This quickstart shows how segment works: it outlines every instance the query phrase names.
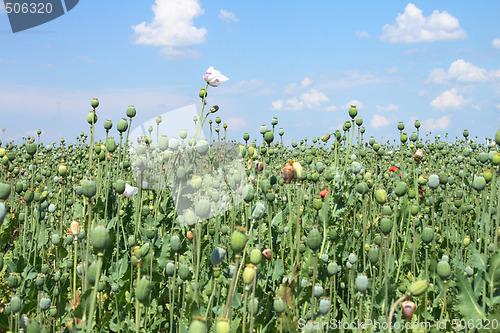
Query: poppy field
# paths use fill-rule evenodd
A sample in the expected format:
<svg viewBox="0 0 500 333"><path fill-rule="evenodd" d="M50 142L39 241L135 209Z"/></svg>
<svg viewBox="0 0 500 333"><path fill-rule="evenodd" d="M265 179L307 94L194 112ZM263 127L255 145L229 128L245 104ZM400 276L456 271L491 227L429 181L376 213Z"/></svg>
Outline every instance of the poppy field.
<svg viewBox="0 0 500 333"><path fill-rule="evenodd" d="M104 120L97 97L90 101L91 111L82 117L82 132L73 144L66 141L44 143L41 129L35 137L25 137L21 143L4 142L0 143L0 330L7 332L330 332L500 332L500 152L500 133L463 133L462 137L453 138L428 135L418 120L411 124L400 123L393 129L399 140L380 142L366 132L355 105L346 111L342 130L312 138L295 138L279 126L278 118L273 118L258 131L246 133L238 142L227 139L228 127L208 93L229 79L210 66L203 78L206 87L200 90L201 113L194 120L194 134L180 128L177 138L165 136L157 129L166 119L158 118L145 136L131 138L130 133L138 110L128 105L121 120ZM95 126L104 126L107 137L95 137ZM381 323L354 328L343 323ZM428 328L417 325L423 322L431 323Z"/></svg>

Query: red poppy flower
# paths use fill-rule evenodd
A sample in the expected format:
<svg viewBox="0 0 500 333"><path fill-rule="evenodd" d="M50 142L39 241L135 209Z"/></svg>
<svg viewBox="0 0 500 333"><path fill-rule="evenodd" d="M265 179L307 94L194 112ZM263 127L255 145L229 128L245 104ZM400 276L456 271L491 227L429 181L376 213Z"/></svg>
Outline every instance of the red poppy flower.
<svg viewBox="0 0 500 333"><path fill-rule="evenodd" d="M400 172L399 174L400 180L402 178L402 174Z"/></svg>
<svg viewBox="0 0 500 333"><path fill-rule="evenodd" d="M394 166L390 166L392 167L388 170L391 172L395 172L399 169L398 168Z"/></svg>
<svg viewBox="0 0 500 333"><path fill-rule="evenodd" d="M324 199L325 197L325 196L329 194L329 190L327 189L325 189L321 191L320 194Z"/></svg>

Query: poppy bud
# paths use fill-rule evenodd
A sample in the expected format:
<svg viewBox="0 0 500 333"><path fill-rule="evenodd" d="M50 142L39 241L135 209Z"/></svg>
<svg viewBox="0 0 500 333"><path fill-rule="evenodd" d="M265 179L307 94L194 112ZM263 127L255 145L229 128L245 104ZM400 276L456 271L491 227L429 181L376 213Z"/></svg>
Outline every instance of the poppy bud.
<svg viewBox="0 0 500 333"><path fill-rule="evenodd" d="M408 323L411 319L415 310L416 306L414 302L410 301L406 301L402 303L402 309L403 307L402 313L403 311L403 316Z"/></svg>

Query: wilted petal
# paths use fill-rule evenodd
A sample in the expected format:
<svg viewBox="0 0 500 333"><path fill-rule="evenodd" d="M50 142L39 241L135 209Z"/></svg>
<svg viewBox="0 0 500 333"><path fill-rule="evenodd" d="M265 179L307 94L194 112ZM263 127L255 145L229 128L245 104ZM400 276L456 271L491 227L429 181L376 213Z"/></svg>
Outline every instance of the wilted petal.
<svg viewBox="0 0 500 333"><path fill-rule="evenodd" d="M131 185L127 184L125 186L125 190L123 194L125 197L129 198L133 196L138 193L138 188L136 187L132 187Z"/></svg>

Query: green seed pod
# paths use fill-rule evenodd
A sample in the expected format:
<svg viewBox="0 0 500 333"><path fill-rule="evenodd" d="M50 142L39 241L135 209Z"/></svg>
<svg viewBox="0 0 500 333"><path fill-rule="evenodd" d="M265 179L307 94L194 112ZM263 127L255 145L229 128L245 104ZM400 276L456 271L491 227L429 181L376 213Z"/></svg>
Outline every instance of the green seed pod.
<svg viewBox="0 0 500 333"><path fill-rule="evenodd" d="M110 238L108 229L104 226L100 225L95 227L91 234L91 240L93 248L97 250L98 252L102 252L109 246Z"/></svg>
<svg viewBox="0 0 500 333"><path fill-rule="evenodd" d="M127 117L131 118L135 117L136 113L136 110L134 106L133 105L129 105L127 109L126 108L126 113Z"/></svg>
<svg viewBox="0 0 500 333"><path fill-rule="evenodd" d="M170 240L170 244L172 251L176 252L176 253L180 251L181 247L181 243L180 239L178 235L173 235Z"/></svg>
<svg viewBox="0 0 500 333"><path fill-rule="evenodd" d="M439 187L440 181L439 176L437 174L433 174L429 176L428 180L428 184L429 188L433 189L437 189Z"/></svg>
<svg viewBox="0 0 500 333"><path fill-rule="evenodd" d="M368 288L368 279L366 275L362 273L356 277L355 283L356 287L359 292L364 293Z"/></svg>
<svg viewBox="0 0 500 333"><path fill-rule="evenodd" d="M424 243L429 244L434 238L434 229L431 227L425 227L422 231L421 238Z"/></svg>
<svg viewBox="0 0 500 333"><path fill-rule="evenodd" d="M18 274L20 273L10 273L10 274L7 280L7 284L11 289L15 289L19 287L21 283L21 276Z"/></svg>
<svg viewBox="0 0 500 333"><path fill-rule="evenodd" d="M20 297L16 295L15 295L13 296L12 296L10 301L11 307L12 314L13 313L17 313L20 311L22 303Z"/></svg>
<svg viewBox="0 0 500 333"><path fill-rule="evenodd" d="M219 318L216 324L215 329L215 333L230 333L231 331L231 329L227 318Z"/></svg>
<svg viewBox="0 0 500 333"><path fill-rule="evenodd" d="M442 261L439 261L436 267L437 272L440 277L444 280L447 280L448 278L451 274L451 268L448 262L444 260L440 260Z"/></svg>
<svg viewBox="0 0 500 333"><path fill-rule="evenodd" d="M417 204L413 204L410 209L411 211L412 216L416 216L418 214L419 210L419 206Z"/></svg>
<svg viewBox="0 0 500 333"><path fill-rule="evenodd" d="M3 202L0 202L0 225L2 224L6 216L7 210L6 212L6 208Z"/></svg>
<svg viewBox="0 0 500 333"><path fill-rule="evenodd" d="M134 235L130 235L127 240L129 247L133 248L135 246L136 242L135 236Z"/></svg>
<svg viewBox="0 0 500 333"><path fill-rule="evenodd" d="M486 181L484 177L482 176L475 176L472 183L472 187L478 192L483 191L486 186Z"/></svg>
<svg viewBox="0 0 500 333"><path fill-rule="evenodd" d="M210 259L213 266L214 267L218 265L225 259L226 251L222 246L217 246L212 252L210 256Z"/></svg>
<svg viewBox="0 0 500 333"><path fill-rule="evenodd" d="M394 223L395 222L391 219L387 217L383 217L380 221L380 228L381 232L385 235L388 235L391 231L393 227Z"/></svg>
<svg viewBox="0 0 500 333"><path fill-rule="evenodd" d="M195 212L197 215L201 220L205 220L209 218L210 217L211 205L209 200L207 199L201 199L196 203L195 208Z"/></svg>
<svg viewBox="0 0 500 333"><path fill-rule="evenodd" d="M156 235L156 228L153 226L148 226L146 229L145 233L146 237L150 240L154 239Z"/></svg>
<svg viewBox="0 0 500 333"><path fill-rule="evenodd" d="M0 200L6 200L9 196L11 192L11 188L10 183L0 182Z"/></svg>
<svg viewBox="0 0 500 333"><path fill-rule="evenodd" d="M233 251L237 254L241 253L245 247L247 240L246 231L245 227L237 226L231 237L231 247Z"/></svg>
<svg viewBox="0 0 500 333"><path fill-rule="evenodd" d="M60 238L59 234L54 234L51 236L51 240L52 244L56 246L60 244Z"/></svg>
<svg viewBox="0 0 500 333"><path fill-rule="evenodd" d="M249 300L248 307L248 312L250 315L253 311L254 316L255 315L259 312L259 302L257 298L253 298Z"/></svg>
<svg viewBox="0 0 500 333"><path fill-rule="evenodd" d="M265 213L265 205L261 202L259 201L254 205L252 209L251 216L253 220L259 220L264 217Z"/></svg>
<svg viewBox="0 0 500 333"><path fill-rule="evenodd" d="M175 265L173 261L169 261L166 266L165 270L168 277L172 277L174 275L175 269Z"/></svg>
<svg viewBox="0 0 500 333"><path fill-rule="evenodd" d="M392 208L388 205L384 205L382 208L382 215L385 216L391 216L392 214Z"/></svg>
<svg viewBox="0 0 500 333"><path fill-rule="evenodd" d="M247 264L243 272L243 280L246 285L251 285L249 284L253 283L253 280L256 274L256 267L252 264Z"/></svg>
<svg viewBox="0 0 500 333"><path fill-rule="evenodd" d="M330 276L331 276L335 275L338 271L338 266L336 262L330 262L329 264L328 262L327 271Z"/></svg>
<svg viewBox="0 0 500 333"><path fill-rule="evenodd" d="M284 312L285 310L285 305L284 301L279 297L274 298L273 307L276 313L280 314Z"/></svg>
<svg viewBox="0 0 500 333"><path fill-rule="evenodd" d="M152 287L151 281L150 280L148 276L143 276L139 282L136 288L136 297L138 301L144 304L145 303L149 300L150 295Z"/></svg>
<svg viewBox="0 0 500 333"><path fill-rule="evenodd" d="M322 296L324 292L322 285L318 284L316 284L313 289L313 293L314 297L318 298Z"/></svg>
<svg viewBox="0 0 500 333"><path fill-rule="evenodd" d="M315 195L313 199L312 205L315 210L318 211L322 208L323 202L321 198L321 196Z"/></svg>
<svg viewBox="0 0 500 333"><path fill-rule="evenodd" d="M90 285L94 286L96 282L98 271L98 263L94 261L89 265L86 274L87 272L87 281L88 281Z"/></svg>
<svg viewBox="0 0 500 333"><path fill-rule="evenodd" d="M54 280L55 282L59 282L59 281L61 277L61 273L60 271L56 271L54 275Z"/></svg>
<svg viewBox="0 0 500 333"><path fill-rule="evenodd" d="M184 281L185 281L189 280L190 274L189 266L186 264L181 264L179 267L179 277Z"/></svg>
<svg viewBox="0 0 500 333"><path fill-rule="evenodd" d="M42 296L40 300L39 306L42 311L46 311L50 309L51 305L51 301L50 297L46 296Z"/></svg>
<svg viewBox="0 0 500 333"><path fill-rule="evenodd" d="M378 204L379 203L381 205L385 204L387 201L388 197L387 192L383 189L377 189L375 192L375 198Z"/></svg>
<svg viewBox="0 0 500 333"><path fill-rule="evenodd" d="M415 282L410 285L409 290L410 294L415 297L418 297L424 294L427 289L428 285L428 282L424 280L420 280Z"/></svg>
<svg viewBox="0 0 500 333"><path fill-rule="evenodd" d="M140 257L142 258L146 257L150 250L150 244L151 243L147 242L143 244L140 249Z"/></svg>
<svg viewBox="0 0 500 333"><path fill-rule="evenodd" d="M108 138L105 143L106 150L111 153L113 153L116 149L117 146L116 143L112 137L108 137Z"/></svg>
<svg viewBox="0 0 500 333"><path fill-rule="evenodd" d="M250 262L255 265L257 265L261 262L262 256L261 250L257 248L255 248L251 251L250 256Z"/></svg>
<svg viewBox="0 0 500 333"><path fill-rule="evenodd" d="M44 287L43 286L45 281L45 274L47 273L39 273L36 278L35 281L35 283L36 287L40 289Z"/></svg>
<svg viewBox="0 0 500 333"><path fill-rule="evenodd" d="M93 197L96 193L97 189L95 181L92 179L86 179L82 182L81 189L82 193L85 197L89 198Z"/></svg>
<svg viewBox="0 0 500 333"><path fill-rule="evenodd" d="M364 195L369 192L369 188L366 182L361 182L356 185L356 190L359 194Z"/></svg>
<svg viewBox="0 0 500 333"><path fill-rule="evenodd" d="M91 125L96 124L98 119L97 115L96 115L95 111L90 111L87 117L87 122Z"/></svg>
<svg viewBox="0 0 500 333"><path fill-rule="evenodd" d="M395 192L398 197L401 197L405 195L408 190L408 185L403 180L396 185Z"/></svg>
<svg viewBox="0 0 500 333"><path fill-rule="evenodd" d="M472 277L474 274L474 269L470 266L466 266L464 270L468 277Z"/></svg>
<svg viewBox="0 0 500 333"><path fill-rule="evenodd" d="M312 227L309 233L307 240L307 244L309 248L315 252L321 247L322 238L320 233L318 229L316 227Z"/></svg>
<svg viewBox="0 0 500 333"><path fill-rule="evenodd" d="M379 258L379 248L376 246L371 246L368 252L368 258L371 264L374 265L378 262Z"/></svg>
<svg viewBox="0 0 500 333"><path fill-rule="evenodd" d="M356 174L360 173L362 168L361 164L359 162L355 161L351 163L350 169L351 173Z"/></svg>
<svg viewBox="0 0 500 333"><path fill-rule="evenodd" d="M356 107L355 105L351 105L350 109L349 110L349 117L350 115L351 119L353 119L357 116L358 112Z"/></svg>
<svg viewBox="0 0 500 333"><path fill-rule="evenodd" d="M195 316L192 321L189 329L189 333L205 333L207 332L207 328L204 317L199 316Z"/></svg>

